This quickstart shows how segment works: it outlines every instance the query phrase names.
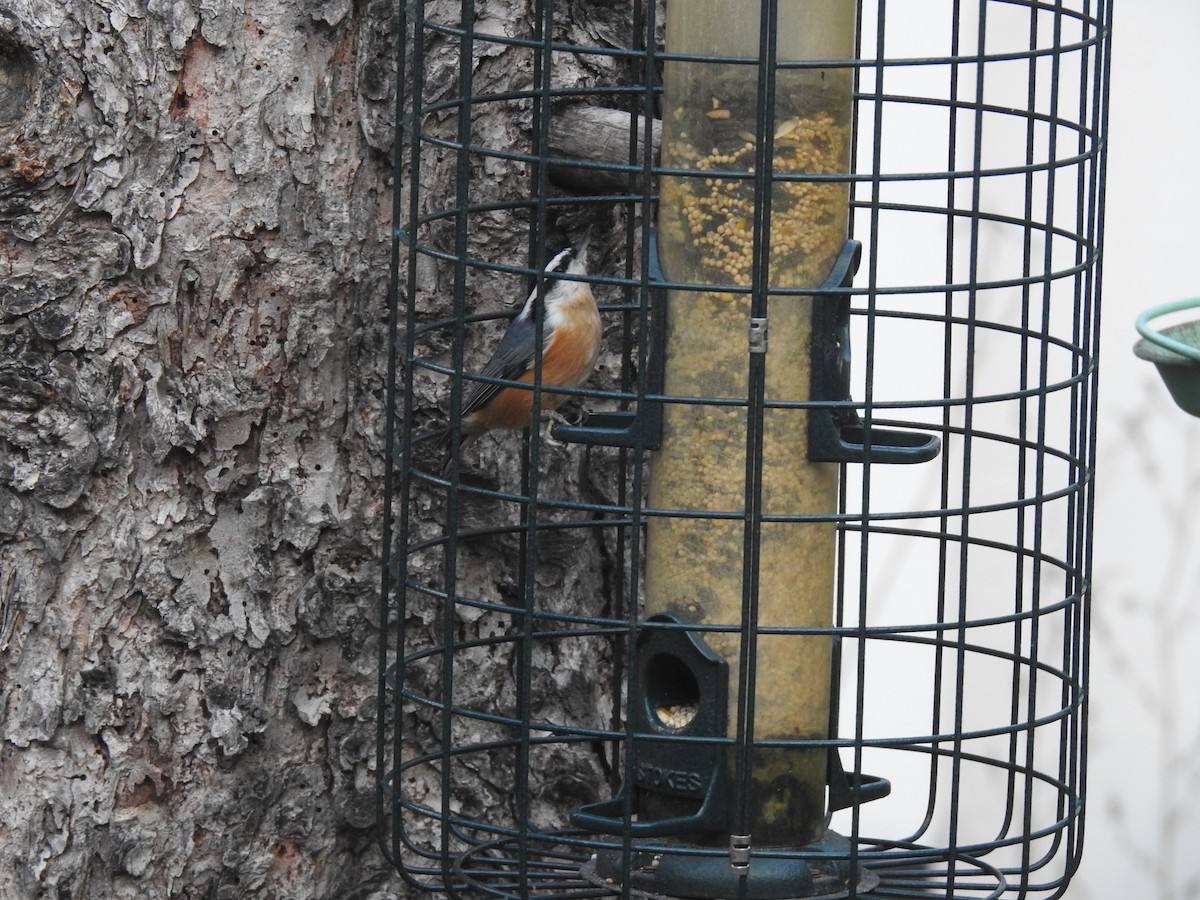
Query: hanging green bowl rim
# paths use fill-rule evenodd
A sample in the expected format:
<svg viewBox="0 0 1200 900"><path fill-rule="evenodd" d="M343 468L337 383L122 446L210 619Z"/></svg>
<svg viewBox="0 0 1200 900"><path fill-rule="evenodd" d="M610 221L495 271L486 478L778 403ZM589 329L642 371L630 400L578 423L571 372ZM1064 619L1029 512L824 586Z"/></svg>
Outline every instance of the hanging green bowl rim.
<svg viewBox="0 0 1200 900"><path fill-rule="evenodd" d="M1150 308L1137 317L1135 324L1137 331L1147 340L1165 349L1181 355L1195 361L1200 362L1200 348L1173 339L1150 328L1148 324L1150 319L1171 313L1194 308L1200 308L1200 297L1176 301Z"/></svg>

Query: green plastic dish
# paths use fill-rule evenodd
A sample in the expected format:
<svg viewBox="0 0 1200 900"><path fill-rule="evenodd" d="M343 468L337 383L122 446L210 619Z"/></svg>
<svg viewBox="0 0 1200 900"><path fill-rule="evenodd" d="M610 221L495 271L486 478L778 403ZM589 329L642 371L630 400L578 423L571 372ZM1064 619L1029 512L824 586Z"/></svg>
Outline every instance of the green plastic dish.
<svg viewBox="0 0 1200 900"><path fill-rule="evenodd" d="M1154 363L1175 403L1187 413L1200 418L1200 320L1171 326L1155 331L1148 324L1151 319L1174 312L1200 307L1200 297L1166 304L1149 309L1138 317L1135 327L1142 336L1133 349L1137 357Z"/></svg>

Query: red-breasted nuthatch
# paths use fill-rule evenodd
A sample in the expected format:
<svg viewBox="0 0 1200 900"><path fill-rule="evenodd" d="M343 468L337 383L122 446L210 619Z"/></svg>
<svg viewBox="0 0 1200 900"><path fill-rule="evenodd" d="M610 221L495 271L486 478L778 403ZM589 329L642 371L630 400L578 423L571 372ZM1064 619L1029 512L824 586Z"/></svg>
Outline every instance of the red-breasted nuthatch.
<svg viewBox="0 0 1200 900"><path fill-rule="evenodd" d="M595 367L601 348L602 326L597 306L589 284L568 277L586 274L586 255L590 238L590 229L575 250L563 250L547 264L542 300L538 308L542 318L541 409L554 410L568 398L553 391L555 387L577 388L586 381ZM468 388L461 407L461 449L491 429L519 429L530 425L534 391L490 382L473 381ZM518 315L513 319L491 358L478 374L533 384L538 325L534 319L537 290L535 286ZM570 258L564 277L550 278ZM442 473L448 469L454 453L448 452ZM447 451L451 450L452 433L446 436Z"/></svg>

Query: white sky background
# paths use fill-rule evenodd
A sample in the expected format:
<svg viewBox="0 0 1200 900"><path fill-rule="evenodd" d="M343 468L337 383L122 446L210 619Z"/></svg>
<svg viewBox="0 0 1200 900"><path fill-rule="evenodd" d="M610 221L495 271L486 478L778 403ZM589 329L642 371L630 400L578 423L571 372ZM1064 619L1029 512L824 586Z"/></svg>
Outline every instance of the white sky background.
<svg viewBox="0 0 1200 900"><path fill-rule="evenodd" d="M1072 900L1186 900L1200 897L1200 658L1200 423L1173 405L1152 366L1133 357L1134 319L1144 308L1200 293L1200 121L1200 4L1193 0L1115 0L1101 341L1099 442L1095 524L1091 678L1091 707L1086 827L1082 867L1066 895ZM900 553L883 568L895 584L875 610L904 621L923 589L928 561ZM936 471L913 467L893 484L873 485L873 500L904 509L930 505L911 498L936 493ZM944 0L909 0L913 12L888 55L913 55L949 3ZM865 808L867 833L888 834L888 821L920 797L907 797L904 774L866 762L865 771L892 779L894 797ZM917 374L904 368L922 348L880 338L875 373L893 373L883 389L889 394L910 389ZM905 734L903 697L898 695L867 715L895 719L895 734ZM976 357L981 372L1004 371L1006 352L994 347L987 359ZM908 264L920 269L923 257L914 246ZM979 591L1004 593L1004 585L980 585ZM888 547L872 545L872 559ZM926 351L940 357L940 342ZM921 147L906 150L916 160ZM972 572L971 591L981 579Z"/></svg>
<svg viewBox="0 0 1200 900"><path fill-rule="evenodd" d="M1200 422L1174 407L1152 366L1132 357L1133 319L1148 306L1200 295L1200 79L1196 51L1200 35L1200 5L1189 0L1115 0L1103 313L1095 550L1089 808L1082 869L1068 896L1073 900L1143 897L1153 900L1200 898L1200 641Z"/></svg>

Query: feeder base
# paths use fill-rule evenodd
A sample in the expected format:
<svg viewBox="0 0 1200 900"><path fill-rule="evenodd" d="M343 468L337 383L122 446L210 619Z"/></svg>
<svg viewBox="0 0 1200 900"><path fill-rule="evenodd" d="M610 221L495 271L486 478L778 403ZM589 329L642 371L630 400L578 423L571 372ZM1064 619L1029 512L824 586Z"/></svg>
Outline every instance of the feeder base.
<svg viewBox="0 0 1200 900"><path fill-rule="evenodd" d="M831 900L849 895L852 883L860 895L878 885L879 878L861 865L852 872L849 840L834 832L827 830L822 840L791 850L795 856L753 856L747 875L738 875L731 871L727 856L699 855L691 848L666 843L651 850L632 851L628 884L631 894L643 900L738 900L742 880L746 882L746 896L750 900ZM626 878L624 868L626 858L620 850L605 850L593 856L580 870L581 877L592 883L608 887L624 884Z"/></svg>

